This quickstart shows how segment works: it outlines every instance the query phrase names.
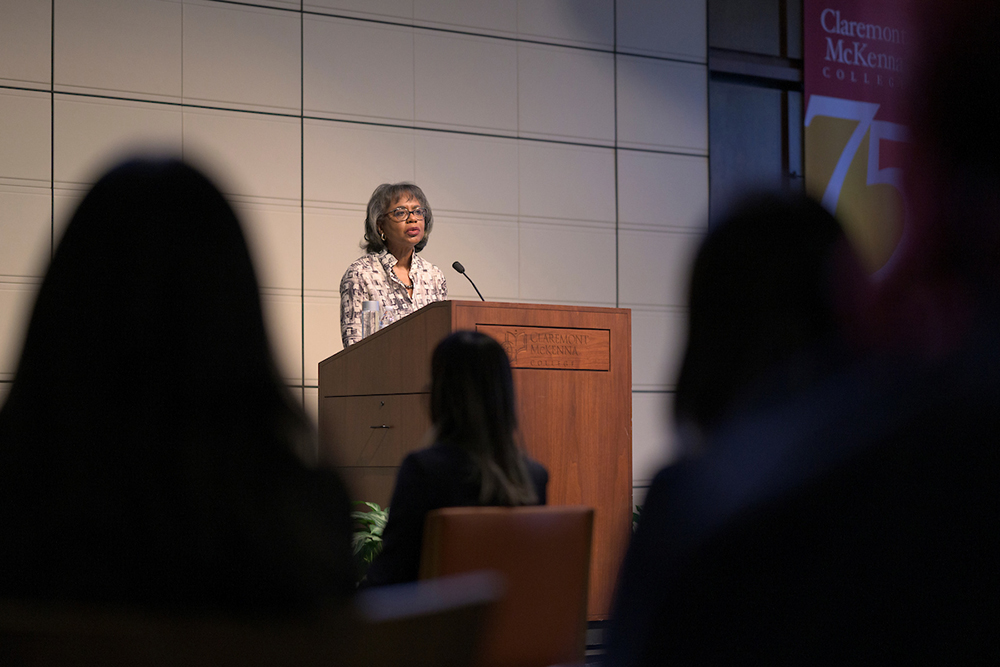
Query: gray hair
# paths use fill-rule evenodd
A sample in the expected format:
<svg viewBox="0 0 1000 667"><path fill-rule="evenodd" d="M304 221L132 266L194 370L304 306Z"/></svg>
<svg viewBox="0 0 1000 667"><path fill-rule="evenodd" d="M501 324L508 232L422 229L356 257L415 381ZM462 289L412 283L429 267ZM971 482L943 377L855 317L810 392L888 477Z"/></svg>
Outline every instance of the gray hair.
<svg viewBox="0 0 1000 667"><path fill-rule="evenodd" d="M377 253L386 248L381 236L377 222L387 214L390 206L404 194L409 194L418 200L421 207L425 209L425 221L424 235L420 242L415 246L415 251L419 252L426 246L433 224L433 216L425 195L417 185L407 182L401 182L392 184L386 183L379 185L372 194L367 206L367 216L365 222L364 238L360 245L368 253Z"/></svg>

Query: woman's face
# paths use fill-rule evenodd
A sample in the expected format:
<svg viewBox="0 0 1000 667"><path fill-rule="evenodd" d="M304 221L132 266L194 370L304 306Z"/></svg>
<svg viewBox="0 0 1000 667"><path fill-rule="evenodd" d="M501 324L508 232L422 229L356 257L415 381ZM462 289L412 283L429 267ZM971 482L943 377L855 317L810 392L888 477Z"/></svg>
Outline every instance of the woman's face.
<svg viewBox="0 0 1000 667"><path fill-rule="evenodd" d="M425 221L423 216L413 212L422 209L418 200L411 193L404 193L391 204L386 215L381 220L380 227L385 237L385 243L390 252L397 256L410 250L414 247L423 239L425 231ZM398 221L393 214L394 212L404 213Z"/></svg>

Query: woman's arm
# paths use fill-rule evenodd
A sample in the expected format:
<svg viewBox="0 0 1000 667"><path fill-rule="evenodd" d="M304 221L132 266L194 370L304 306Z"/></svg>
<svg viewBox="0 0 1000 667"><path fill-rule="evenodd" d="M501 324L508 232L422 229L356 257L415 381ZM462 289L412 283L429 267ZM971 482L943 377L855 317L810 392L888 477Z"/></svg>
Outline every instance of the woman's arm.
<svg viewBox="0 0 1000 667"><path fill-rule="evenodd" d="M344 349L360 340L362 331L361 322L361 310L364 297L364 290L360 275L353 264L345 273L340 283L341 311L341 331Z"/></svg>
<svg viewBox="0 0 1000 667"><path fill-rule="evenodd" d="M434 268L432 280L434 284L434 291L436 296L436 300L442 301L448 299L448 291L446 279L442 271L438 267L434 266Z"/></svg>

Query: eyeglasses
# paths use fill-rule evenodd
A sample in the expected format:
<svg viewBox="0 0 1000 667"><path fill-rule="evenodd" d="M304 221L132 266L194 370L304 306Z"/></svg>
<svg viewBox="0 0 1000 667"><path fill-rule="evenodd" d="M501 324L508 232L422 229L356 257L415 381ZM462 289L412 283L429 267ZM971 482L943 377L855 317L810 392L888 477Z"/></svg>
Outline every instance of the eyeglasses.
<svg viewBox="0 0 1000 667"><path fill-rule="evenodd" d="M412 215L417 219L424 219L427 213L426 209L422 208L408 209L404 207L398 207L385 214L398 222L406 221Z"/></svg>

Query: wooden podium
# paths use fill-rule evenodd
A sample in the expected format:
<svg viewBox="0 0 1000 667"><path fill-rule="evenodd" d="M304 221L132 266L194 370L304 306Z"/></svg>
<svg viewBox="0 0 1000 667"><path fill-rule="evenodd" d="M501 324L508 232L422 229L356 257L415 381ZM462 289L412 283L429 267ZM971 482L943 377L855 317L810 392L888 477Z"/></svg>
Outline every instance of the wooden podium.
<svg viewBox="0 0 1000 667"><path fill-rule="evenodd" d="M502 343L511 359L523 442L529 454L549 470L548 504L583 504L596 508L589 599L589 619L607 619L619 566L631 532L631 322L629 309L443 300L427 306L319 363L319 396L320 462L337 468L348 483L354 498L388 505L399 464L406 453L428 445L430 359L437 343L454 330L479 330Z"/></svg>

